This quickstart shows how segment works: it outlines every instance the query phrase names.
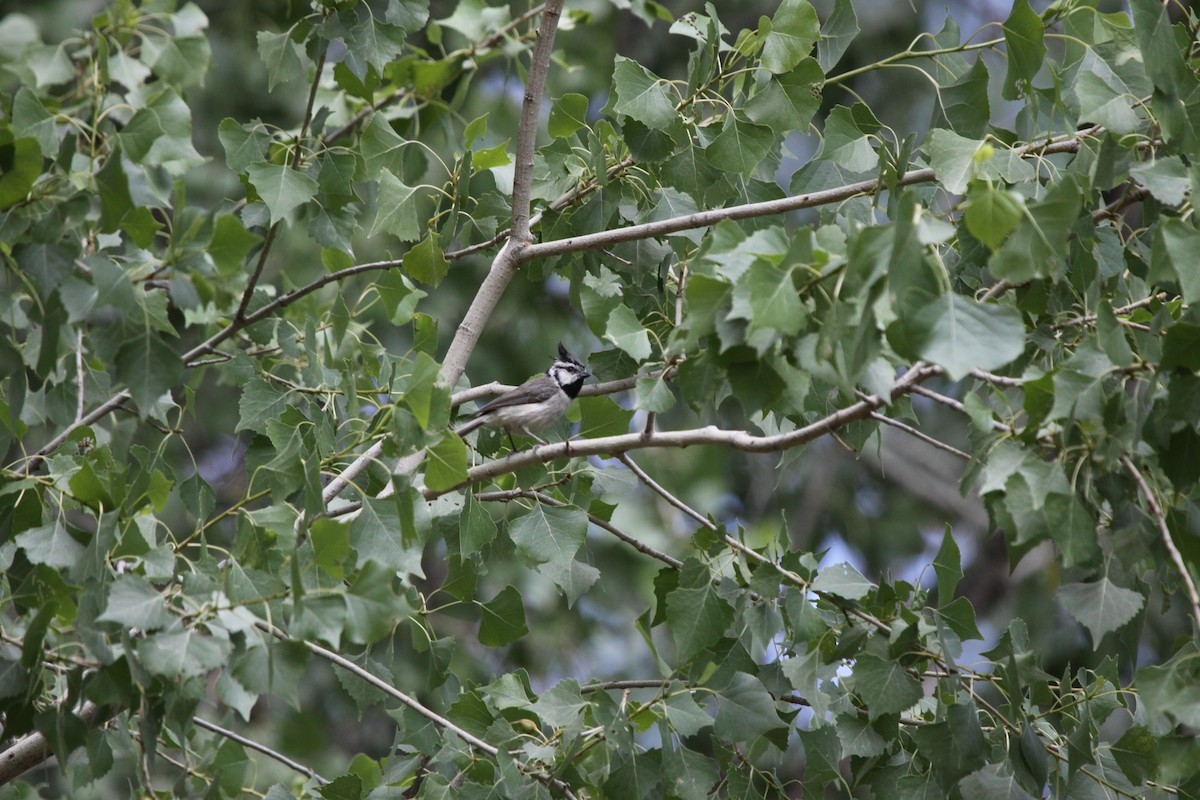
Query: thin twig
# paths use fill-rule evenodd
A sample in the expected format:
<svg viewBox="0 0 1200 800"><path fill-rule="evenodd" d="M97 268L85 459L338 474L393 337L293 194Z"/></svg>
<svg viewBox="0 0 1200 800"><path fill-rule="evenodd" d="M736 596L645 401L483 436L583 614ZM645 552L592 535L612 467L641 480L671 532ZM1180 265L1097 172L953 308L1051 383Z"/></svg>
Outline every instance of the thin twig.
<svg viewBox="0 0 1200 800"><path fill-rule="evenodd" d="M891 634L891 627L880 619L856 606L846 604L841 598L819 591L812 590L809 582L793 571L759 553L727 533L722 536L726 545L749 559L769 565L791 584L803 590L809 591L841 608L843 612L860 618L883 632ZM693 518L710 531L716 532L720 530L716 524L693 509L659 484L626 456L621 459L641 481L671 504Z"/></svg>
<svg viewBox="0 0 1200 800"><path fill-rule="evenodd" d="M921 386L913 386L912 393L919 395L964 414L970 416L970 413L960 401ZM991 422L993 429L999 432L1014 436L1018 433L1017 429L993 418Z"/></svg>
<svg viewBox="0 0 1200 800"><path fill-rule="evenodd" d="M715 526L708 518L689 506L659 484L647 473L638 466L627 453L620 453L617 457L639 480L665 500L669 504L682 512L703 526L715 531Z"/></svg>
<svg viewBox="0 0 1200 800"><path fill-rule="evenodd" d="M974 460L972 455L934 438L907 424L891 418L877 412L871 412L870 418L901 431L935 448L952 454L965 460Z"/></svg>
<svg viewBox="0 0 1200 800"><path fill-rule="evenodd" d="M77 398L76 411L74 421L77 425L81 421L84 415L85 401L85 375L83 355L83 330L81 327L77 332L75 353L76 367Z"/></svg>
<svg viewBox="0 0 1200 800"><path fill-rule="evenodd" d="M1145 499L1150 512L1157 525L1161 538L1175 568L1182 580L1190 602L1192 615L1197 631L1200 631L1200 595L1184 560L1173 540L1162 508L1156 496L1142 474L1127 455L1122 455L1120 461L1134 479Z"/></svg>
<svg viewBox="0 0 1200 800"><path fill-rule="evenodd" d="M245 737L233 731L194 715L192 721L198 726L220 735L246 747L261 753L298 772L323 784L330 782L314 770L260 743Z"/></svg>
<svg viewBox="0 0 1200 800"><path fill-rule="evenodd" d="M979 369L972 369L971 375L980 380L1000 386L1011 388L1018 388L1024 386L1025 382L1023 379L997 375L987 371Z"/></svg>
<svg viewBox="0 0 1200 800"><path fill-rule="evenodd" d="M1113 314L1118 317L1143 307L1147 306L1156 301L1164 301L1167 296L1166 292L1161 292L1112 310ZM1077 316L1052 325L1053 331L1077 325L1092 324L1097 321L1099 315L1091 314ZM1128 321L1117 320L1130 325L1136 324ZM1146 326L1138 326L1144 328Z"/></svg>
<svg viewBox="0 0 1200 800"><path fill-rule="evenodd" d="M349 672L356 677L403 704L440 727L454 734L467 743L494 757L499 754L499 749L452 722L341 655L313 642L295 638L265 621L257 620L256 625L259 629L283 641L292 641L300 643L312 653ZM514 762L524 772L545 785L554 787L570 800L577 800L569 785L560 779L539 770L514 757Z"/></svg>

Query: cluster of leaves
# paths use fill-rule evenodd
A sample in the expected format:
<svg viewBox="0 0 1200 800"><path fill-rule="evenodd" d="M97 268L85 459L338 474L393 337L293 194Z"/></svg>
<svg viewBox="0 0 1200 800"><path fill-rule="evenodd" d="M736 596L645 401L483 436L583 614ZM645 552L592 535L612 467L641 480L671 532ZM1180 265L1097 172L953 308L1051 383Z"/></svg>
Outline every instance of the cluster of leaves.
<svg viewBox="0 0 1200 800"><path fill-rule="evenodd" d="M1175 24L1155 0L1134 0L1132 18L1071 0L1040 15L1018 0L996 39L965 44L953 19L915 48L836 74L859 29L851 0L839 0L824 23L806 0L784 0L754 28L730 32L712 7L676 20L656 2L634 3L653 34L685 37L691 58L675 80L622 56L594 89L608 104L594 115L588 94L553 95L544 141L524 164L479 73L526 62L543 6L522 13L465 0L444 20L413 0L317 2L283 31L256 34L268 89L298 97L299 125L225 119L216 132L243 199L198 203L192 108L211 56L206 17L194 4L119 1L71 41L45 45L26 16L0 19L0 288L0 451L8 454L0 482L0 701L7 736L49 742L69 790L133 780L148 794L358 797L767 797L833 791L904 797L1199 796L1195 577L1200 367L1194 153L1200 152L1200 86L1194 16ZM1082 662L1055 673L1019 618L987 643L960 588L962 558L949 530L933 563L935 586L880 578L793 548L787 535L690 512L690 539L671 538L667 517L626 530L633 477L679 506L677 474L644 475L627 450L694 445L751 450L794 449L830 431L859 448L877 440L880 412L919 425L911 394L919 389L968 419L970 474L1016 561L1050 544L1064 624L1091 637ZM575 445L504 458L507 439L486 432L469 446L449 431L462 367L438 362L446 339L469 354L486 316L439 337L438 315L474 309L459 268L503 246L533 278L551 277L598 343L588 362L599 380L633 388L630 410L603 392L580 401ZM361 714L383 707L392 722L383 757L321 762L343 774L330 782L302 764L290 786L256 770L244 742L213 732L212 713L247 724L270 696L299 709L317 661L329 662ZM590 631L581 612L606 583L619 589L627 651L616 667L581 679L522 659L541 622ZM840 88L887 65L912 61L937 88L928 134L899 135L862 102L834 106ZM206 478L187 428L222 412L215 394L236 403L242 479L231 489ZM520 186L534 200L535 245L506 236ZM807 131L820 112L821 147L802 167L785 158L787 134ZM275 265L284 240L307 244L308 265ZM379 238L402 248L397 260L364 261ZM560 4L548 3L540 41L551 42ZM381 344L388 326L403 328L401 354ZM628 558L658 560L642 586ZM591 14L564 13L563 27L595 25ZM282 712L267 707L266 734L280 735ZM1007 55L993 82L989 52ZM1022 103L1007 119L997 99Z"/></svg>

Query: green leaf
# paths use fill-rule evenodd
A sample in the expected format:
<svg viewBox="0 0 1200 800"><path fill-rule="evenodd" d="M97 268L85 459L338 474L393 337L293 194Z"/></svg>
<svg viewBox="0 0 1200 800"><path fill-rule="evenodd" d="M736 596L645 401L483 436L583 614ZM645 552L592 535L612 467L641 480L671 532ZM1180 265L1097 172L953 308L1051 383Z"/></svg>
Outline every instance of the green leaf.
<svg viewBox="0 0 1200 800"><path fill-rule="evenodd" d="M408 251L403 258L402 267L404 271L415 279L434 287L438 286L449 270L449 263L445 257L435 234L431 233Z"/></svg>
<svg viewBox="0 0 1200 800"><path fill-rule="evenodd" d="M613 79L613 90L616 100L613 108L620 115L634 119L652 129L664 129L676 120L675 100L670 93L667 83L634 61L618 55L615 60Z"/></svg>
<svg viewBox="0 0 1200 800"><path fill-rule="evenodd" d="M536 714L548 725L554 728L564 728L582 717L589 704L582 696L578 682L572 678L560 682L548 691L542 694L529 710Z"/></svg>
<svg viewBox="0 0 1200 800"><path fill-rule="evenodd" d="M232 648L228 639L219 639L191 629L155 633L138 642L137 651L145 668L153 674L174 680L203 676L215 668L224 664Z"/></svg>
<svg viewBox="0 0 1200 800"><path fill-rule="evenodd" d="M729 319L750 319L752 329L774 329L787 336L793 336L799 332L805 323L805 310L792 280L792 269L777 266L764 259L756 259L735 285Z"/></svg>
<svg viewBox="0 0 1200 800"><path fill-rule="evenodd" d="M259 54L267 68L268 82L268 90L272 91L280 83L300 77L304 73L303 51L297 43L292 41L288 33L273 33L265 31L257 31L257 41Z"/></svg>
<svg viewBox="0 0 1200 800"><path fill-rule="evenodd" d="M786 727L780 718L774 700L760 681L756 678L743 672L737 672L728 686L716 693L718 708L714 721L714 734L720 740L734 742L750 742L761 736Z"/></svg>
<svg viewBox="0 0 1200 800"><path fill-rule="evenodd" d="M584 541L588 522L586 512L574 506L558 507L538 504L527 514L511 523L510 536L519 549L534 563L542 563L548 561L572 559Z"/></svg>
<svg viewBox="0 0 1200 800"><path fill-rule="evenodd" d="M482 616L479 634L479 643L493 647L500 647L518 640L529 632L526 624L524 608L520 594L513 586L507 586L488 603L480 605Z"/></svg>
<svg viewBox="0 0 1200 800"><path fill-rule="evenodd" d="M382 72L389 62L403 52L405 44L405 33L404 29L376 19L373 13L360 14L357 23L351 29L346 39L346 63L351 72L361 80L366 76L368 67L373 67L378 72Z"/></svg>
<svg viewBox="0 0 1200 800"><path fill-rule="evenodd" d="M989 85L989 74L984 59L977 58L972 68L952 83L943 85L937 94L935 112L931 128L948 128L963 136L978 139L983 137L989 128L991 113L988 89Z"/></svg>
<svg viewBox="0 0 1200 800"><path fill-rule="evenodd" d="M325 800L361 800L363 793L362 779L358 775L350 774L343 774L333 780L318 787L316 792ZM288 795L292 795L289 790Z"/></svg>
<svg viewBox="0 0 1200 800"><path fill-rule="evenodd" d="M841 562L825 568L821 570L811 585L813 591L831 595L849 600L859 600L866 596L875 586L853 566L846 562Z"/></svg>
<svg viewBox="0 0 1200 800"><path fill-rule="evenodd" d="M1140 593L1117 586L1105 576L1094 582L1065 584L1059 588L1058 596L1071 616L1087 628L1092 636L1093 643L1097 645L1106 634L1115 631L1133 619L1142 608L1145 601Z"/></svg>
<svg viewBox="0 0 1200 800"><path fill-rule="evenodd" d="M40 147L42 156L48 158L53 157L57 151L58 140L54 118L34 92L27 87L23 86L17 90L13 99L12 112L12 135L10 139L6 131L0 134L0 142L8 141L14 144L27 137L35 139ZM30 159L26 162L14 159L13 161L3 161L4 164L12 164L15 170L33 171L35 175L40 172L41 164L37 159ZM4 179L0 178L0 207L4 207L3 194Z"/></svg>
<svg viewBox="0 0 1200 800"><path fill-rule="evenodd" d="M1161 665L1145 667L1138 671L1134 682L1139 688L1139 697L1145 704L1148 713L1171 720L1175 724L1185 725L1193 728L1200 727L1200 698L1194 688L1200 683L1200 649L1192 639L1182 646L1168 661Z"/></svg>
<svg viewBox="0 0 1200 800"><path fill-rule="evenodd" d="M84 555L85 549L67 530L60 519L54 522L27 530L17 535L15 540L18 547L24 551L28 560L34 564L42 564L55 569L64 570L75 565Z"/></svg>
<svg viewBox="0 0 1200 800"><path fill-rule="evenodd" d="M14 138L6 123L0 129L0 209L6 209L25 199L42 169L42 157L37 140L30 137Z"/></svg>
<svg viewBox="0 0 1200 800"><path fill-rule="evenodd" d="M460 516L459 539L459 554L464 557L474 554L494 540L497 532L496 524L481 502L475 499L474 493L467 492Z"/></svg>
<svg viewBox="0 0 1200 800"><path fill-rule="evenodd" d="M345 636L352 642L359 644L368 644L378 641L393 631L399 621L412 611L402 596L393 589L395 571L373 559L365 563L345 594L346 608Z"/></svg>
<svg viewBox="0 0 1200 800"><path fill-rule="evenodd" d="M448 431L436 445L428 449L427 454L425 482L428 489L435 492L444 492L466 481L467 477L467 455L465 442L458 436Z"/></svg>
<svg viewBox="0 0 1200 800"><path fill-rule="evenodd" d="M1166 205L1177 206L1182 204L1191 187L1191 182L1188 170L1179 156L1171 155L1157 158L1152 161L1132 165L1129 170L1130 176L1139 184L1147 189L1157 199Z"/></svg>
<svg viewBox="0 0 1200 800"><path fill-rule="evenodd" d="M652 351L647 330L642 325L635 314L628 306L620 304L609 315L607 328L604 338L639 362L649 357Z"/></svg>
<svg viewBox="0 0 1200 800"><path fill-rule="evenodd" d="M403 241L415 241L421 237L421 225L418 212L417 197L418 188L406 185L390 172L385 172L379 180L379 189L376 217L367 236L374 237L382 232L390 233Z"/></svg>
<svg viewBox="0 0 1200 800"><path fill-rule="evenodd" d="M1162 217L1154 227L1151 267L1152 275L1173 275L1179 283L1185 302L1191 305L1200 302L1200 269L1195 269L1194 260L1200 249L1200 230L1178 218Z"/></svg>
<svg viewBox="0 0 1200 800"><path fill-rule="evenodd" d="M1200 371L1200 325L1183 322L1179 322L1167 328L1163 340L1162 356L1160 366L1162 370L1182 369L1194 372Z"/></svg>
<svg viewBox="0 0 1200 800"><path fill-rule="evenodd" d="M938 606L948 605L954 598L955 589L965 573L962 572L960 551L952 533L950 525L946 524L941 545L933 563L938 589Z"/></svg>
<svg viewBox="0 0 1200 800"><path fill-rule="evenodd" d="M973 704L957 703L947 708L945 720L913 730L913 736L918 752L928 759L946 784L953 784L963 777L985 765L987 742L980 727L977 710Z"/></svg>
<svg viewBox="0 0 1200 800"><path fill-rule="evenodd" d="M239 173L246 171L250 166L265 159L272 140L264 125L258 121L247 124L242 124L231 118L224 118L218 128L218 137L226 154L226 162L230 169Z"/></svg>
<svg viewBox="0 0 1200 800"><path fill-rule="evenodd" d="M601 397L580 397L577 401L581 414L580 430L578 436L585 439L621 435L629 432L629 426L634 412L621 408L611 397L603 396Z"/></svg>
<svg viewBox="0 0 1200 800"><path fill-rule="evenodd" d="M1181 86L1188 78L1183 53L1176 47L1170 18L1165 7L1154 0L1131 0L1130 6L1142 60L1147 75L1164 95L1171 97L1178 94Z"/></svg>
<svg viewBox="0 0 1200 800"><path fill-rule="evenodd" d="M345 574L344 564L351 550L349 525L334 520L321 518L314 520L309 530L313 552L313 561L330 575L339 579Z"/></svg>
<svg viewBox="0 0 1200 800"><path fill-rule="evenodd" d="M1159 742L1145 725L1133 725L1127 729L1112 746L1112 756L1132 784L1141 785L1146 781L1157 777L1159 766Z"/></svg>
<svg viewBox="0 0 1200 800"><path fill-rule="evenodd" d="M1008 53L1008 67L1002 91L1003 98L1010 100L1015 99L1023 93L1020 85L1029 83L1039 71L1046 54L1043 24L1038 14L1031 9L1028 0L1015 0L1008 18L1002 26Z"/></svg>
<svg viewBox="0 0 1200 800"><path fill-rule="evenodd" d="M809 56L820 35L819 21L815 11L807 0L783 0L769 23L761 59L762 66L774 74L782 74L791 71L805 58Z"/></svg>
<svg viewBox="0 0 1200 800"><path fill-rule="evenodd" d="M399 174L403 174L405 149L411 142L395 132L385 115L377 113L372 115L363 130L361 138L361 149L366 178L373 180L379 180Z"/></svg>
<svg viewBox="0 0 1200 800"><path fill-rule="evenodd" d="M721 638L733 619L733 609L717 592L706 567L693 559L688 559L681 570L679 586L667 596L667 614L668 624L677 646L679 660L685 663Z"/></svg>
<svg viewBox="0 0 1200 800"><path fill-rule="evenodd" d="M822 72L827 74L840 60L860 30L851 0L835 0L833 11L822 26L818 43L818 61Z"/></svg>
<svg viewBox="0 0 1200 800"><path fill-rule="evenodd" d="M1084 56L1070 89L1078 103L1080 124L1087 122L1103 125L1111 134L1122 135L1136 132L1141 124L1141 118L1132 104L1138 103L1138 95L1109 64L1090 50Z"/></svg>
<svg viewBox="0 0 1200 800"><path fill-rule="evenodd" d="M949 292L923 308L910 320L888 326L888 338L899 352L908 353L942 366L952 380L959 380L975 368L993 371L1015 360L1024 351L1024 326L1018 312L1010 308L976 302L969 298Z"/></svg>
<svg viewBox="0 0 1200 800"><path fill-rule="evenodd" d="M966 776L957 784L964 800L1034 800L1033 796L1025 790L1005 764L991 764Z"/></svg>
<svg viewBox="0 0 1200 800"><path fill-rule="evenodd" d="M349 531L350 542L356 553L355 569L363 569L370 561L375 561L397 572L421 575L421 545L411 530L407 536L396 497L377 499L367 497L363 502L361 510L350 524Z"/></svg>
<svg viewBox="0 0 1200 800"><path fill-rule="evenodd" d="M996 188L985 182L974 182L969 190L969 203L963 215L969 232L994 251L1017 226L1022 218L1024 206L1022 197L1014 192Z"/></svg>
<svg viewBox="0 0 1200 800"><path fill-rule="evenodd" d="M689 691L683 690L681 686L673 684L670 693L664 702L665 713L672 730L684 737L692 736L713 723L712 719L696 702Z"/></svg>
<svg viewBox="0 0 1200 800"><path fill-rule="evenodd" d="M249 180L269 209L272 224L291 218L293 211L310 200L316 195L318 188L317 181L308 175L286 166L259 162L248 166L247 173Z"/></svg>
<svg viewBox="0 0 1200 800"><path fill-rule="evenodd" d="M240 417L234 431L249 429L262 434L268 433L267 423L279 418L288 405L288 394L275 386L260 378L255 377L244 383L239 405Z"/></svg>
<svg viewBox="0 0 1200 800"><path fill-rule="evenodd" d="M929 132L924 148L937 177L949 191L958 194L964 193L973 179L988 180L1000 180L1012 183L1023 183L1034 178L1033 167L1011 150L987 141L966 138L952 131L943 129L934 129Z"/></svg>
<svg viewBox="0 0 1200 800"><path fill-rule="evenodd" d="M755 94L745 105L745 113L749 120L779 133L796 130L806 130L821 102L821 87L824 76L815 60L809 58L802 61L796 69L782 75L767 77Z"/></svg>
<svg viewBox="0 0 1200 800"><path fill-rule="evenodd" d="M508 152L509 139L494 146L475 151L472 160L472 175L487 170L507 166L512 160Z"/></svg>
<svg viewBox="0 0 1200 800"><path fill-rule="evenodd" d="M115 371L119 380L124 383L137 406L139 417L145 418L165 393L183 379L183 365L178 353L158 334L148 330L144 336L138 336L121 347L115 358Z"/></svg>
<svg viewBox="0 0 1200 800"><path fill-rule="evenodd" d="M376 280L375 286L387 312L389 320L393 325L404 325L413 320L419 300L427 296L426 292L417 288L401 270L389 269Z"/></svg>
<svg viewBox="0 0 1200 800"><path fill-rule="evenodd" d="M162 595L137 575L127 574L118 576L110 588L104 612L96 618L98 622L115 622L127 628L137 628L144 632L156 630L166 625L171 618Z"/></svg>
<svg viewBox="0 0 1200 800"><path fill-rule="evenodd" d="M247 255L254 246L261 241L261 237L249 232L242 221L232 214L223 214L216 217L212 240L208 248L208 252L219 272L224 276L228 277L240 271Z"/></svg>
<svg viewBox="0 0 1200 800"><path fill-rule="evenodd" d="M655 413L663 413L669 410L675 403L675 396L667 382L663 380L661 376L638 378L636 386L636 408L645 411Z"/></svg>
<svg viewBox="0 0 1200 800"><path fill-rule="evenodd" d="M586 96L578 93L566 93L555 99L552 104L548 122L548 134L554 138L563 138L568 137L587 125L588 100Z"/></svg>
<svg viewBox="0 0 1200 800"><path fill-rule="evenodd" d="M923 693L920 682L898 663L872 654L865 654L858 657L853 667L852 689L864 700L871 721L881 716L904 711L922 699Z"/></svg>
<svg viewBox="0 0 1200 800"><path fill-rule="evenodd" d="M713 165L720 169L748 176L753 174L773 146L776 136L770 128L738 120L735 114L730 114L726 118L722 131L706 149L705 154Z"/></svg>

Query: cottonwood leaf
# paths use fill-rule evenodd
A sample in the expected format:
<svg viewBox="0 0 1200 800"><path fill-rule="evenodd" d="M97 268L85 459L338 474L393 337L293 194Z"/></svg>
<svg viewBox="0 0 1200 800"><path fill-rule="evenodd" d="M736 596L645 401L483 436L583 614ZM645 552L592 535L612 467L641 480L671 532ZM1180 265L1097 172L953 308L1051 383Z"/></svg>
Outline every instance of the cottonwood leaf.
<svg viewBox="0 0 1200 800"><path fill-rule="evenodd" d="M677 117L674 100L671 95L667 83L636 62L622 56L616 56L613 77L613 90L617 100L613 107L618 114L632 118L652 129L662 129L674 122Z"/></svg>
<svg viewBox="0 0 1200 800"><path fill-rule="evenodd" d="M888 339L898 351L941 365L952 380L959 380L974 369L993 371L1008 364L1020 356L1024 349L1024 327L1020 314L1014 309L991 304L980 303L968 297L948 292L923 308L909 320L894 323L888 327Z"/></svg>
<svg viewBox="0 0 1200 800"><path fill-rule="evenodd" d="M841 562L822 569L812 584L812 590L850 600L858 600L863 598L874 588L873 584L854 567L849 563Z"/></svg>
<svg viewBox="0 0 1200 800"><path fill-rule="evenodd" d="M480 605L482 616L479 634L479 643L494 647L504 646L524 636L528 631L526 624L524 608L520 593L511 585L506 587L489 602Z"/></svg>
<svg viewBox="0 0 1200 800"><path fill-rule="evenodd" d="M1061 586L1058 595L1071 616L1087 628L1092 636L1093 643L1097 645L1105 635L1120 628L1134 618L1144 605L1145 599L1140 593L1117 586L1105 576L1096 581L1087 583L1074 583Z"/></svg>
<svg viewBox="0 0 1200 800"><path fill-rule="evenodd" d="M761 63L766 69L775 74L782 74L791 71L810 53L820 34L819 18L808 0L783 0L769 24L769 31L764 42Z"/></svg>
<svg viewBox="0 0 1200 800"><path fill-rule="evenodd" d="M853 667L853 687L866 704L869 719L874 720L881 716L902 711L917 703L924 696L920 682L898 663L872 654L864 654L857 659Z"/></svg>
<svg viewBox="0 0 1200 800"><path fill-rule="evenodd" d="M295 209L312 199L316 194L319 188L316 180L308 175L284 165L264 163L251 164L247 169L248 178L269 209L272 224L290 218Z"/></svg>
<svg viewBox="0 0 1200 800"><path fill-rule="evenodd" d="M224 663L231 650L230 642L190 629L156 633L138 642L137 650L143 664L152 674L176 680L202 676Z"/></svg>
<svg viewBox="0 0 1200 800"><path fill-rule="evenodd" d="M125 574L118 577L111 586L104 612L95 619L100 622L110 621L115 622L127 628L138 628L144 631L153 631L166 625L170 618L163 596L138 575Z"/></svg>
<svg viewBox="0 0 1200 800"><path fill-rule="evenodd" d="M716 693L718 708L714 721L714 734L723 741L740 742L749 742L760 736L786 727L778 715L774 699L758 679L743 672L736 672L728 687Z"/></svg>

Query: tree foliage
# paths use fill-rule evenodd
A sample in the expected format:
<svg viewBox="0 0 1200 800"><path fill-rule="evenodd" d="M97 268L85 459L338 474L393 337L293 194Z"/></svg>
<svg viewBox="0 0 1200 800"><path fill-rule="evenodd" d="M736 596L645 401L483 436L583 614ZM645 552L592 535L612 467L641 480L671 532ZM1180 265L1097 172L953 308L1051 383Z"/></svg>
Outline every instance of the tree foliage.
<svg viewBox="0 0 1200 800"><path fill-rule="evenodd" d="M193 3L116 1L71 39L48 43L22 13L0 19L0 328L0 703L9 740L0 773L24 797L45 783L73 795L131 786L145 796L524 797L1171 797L1198 797L1197 480L1200 476L1200 234L1195 225L1200 106L1195 14L1134 0L1129 14L1068 0L1038 12L1019 0L1004 21L965 38L954 20L883 57L854 50L861 27L851 0L817 11L805 0L784 0L759 20L711 5L679 17L651 0L589 10L462 1L450 11L412 0L322 0L239 38L261 58L261 89L296 112L201 121L214 49L206 15ZM984 620L963 592L968 535L945 527L918 580L827 557L789 535L789 478L822 438L869 455L887 428L954 454L1005 541L1010 565L1046 552L1039 603ZM549 357L559 331L597 376L553 442L509 454L507 438L486 430L466 443L451 431L454 417L500 388L464 374L518 380ZM575 51L613 18L687 52L686 65L617 56L610 72ZM854 88L891 68L932 113L910 133L874 111ZM811 159L791 156L811 130L820 134ZM57 766L17 778L54 752Z"/></svg>

